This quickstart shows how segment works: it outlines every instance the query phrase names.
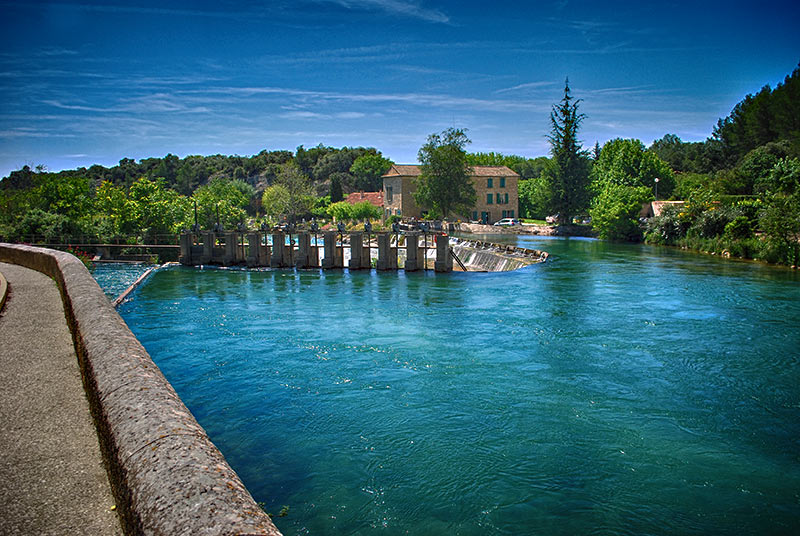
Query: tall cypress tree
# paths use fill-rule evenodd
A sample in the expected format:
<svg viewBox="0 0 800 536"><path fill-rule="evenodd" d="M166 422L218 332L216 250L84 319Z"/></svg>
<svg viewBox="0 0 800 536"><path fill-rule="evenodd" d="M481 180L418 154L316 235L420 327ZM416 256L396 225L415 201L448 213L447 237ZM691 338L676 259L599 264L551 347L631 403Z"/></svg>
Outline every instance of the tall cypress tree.
<svg viewBox="0 0 800 536"><path fill-rule="evenodd" d="M551 193L550 210L559 214L559 222L564 223L571 221L571 217L587 207L590 164L587 154L582 148L577 136L580 125L585 115L578 112L578 106L581 100L574 100L570 93L568 78L565 83L564 96L559 104L553 106L550 116L551 122L551 131L547 138L551 145L551 161L544 174L548 181Z"/></svg>

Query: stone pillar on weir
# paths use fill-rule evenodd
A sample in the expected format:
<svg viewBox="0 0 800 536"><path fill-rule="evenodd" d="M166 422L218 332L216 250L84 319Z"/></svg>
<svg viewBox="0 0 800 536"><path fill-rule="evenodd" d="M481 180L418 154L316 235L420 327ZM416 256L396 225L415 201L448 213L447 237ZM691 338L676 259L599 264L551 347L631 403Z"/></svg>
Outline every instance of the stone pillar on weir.
<svg viewBox="0 0 800 536"><path fill-rule="evenodd" d="M192 234L185 232L180 234L180 253L179 262L184 265L189 265L189 266L193 264L192 259Z"/></svg>
<svg viewBox="0 0 800 536"><path fill-rule="evenodd" d="M237 233L233 232L227 232L224 234L225 248L224 256L222 261L223 265L228 266L234 264L237 258L238 240Z"/></svg>
<svg viewBox="0 0 800 536"><path fill-rule="evenodd" d="M318 242L318 236L315 234L309 236L309 268L320 268L320 260Z"/></svg>
<svg viewBox="0 0 800 536"><path fill-rule="evenodd" d="M351 252L349 264L349 269L353 270L362 269L363 241L363 233L359 232L352 232L350 235L350 248Z"/></svg>
<svg viewBox="0 0 800 536"><path fill-rule="evenodd" d="M256 232L249 232L247 235L247 248L246 263L248 267L260 266L260 253L261 243L260 234Z"/></svg>
<svg viewBox="0 0 800 536"><path fill-rule="evenodd" d="M453 259L450 251L449 240L449 236L445 234L438 235L435 235L436 245L436 259L434 265L434 270L437 272L451 272L453 269Z"/></svg>
<svg viewBox="0 0 800 536"><path fill-rule="evenodd" d="M311 254L310 250L311 246L310 235L306 232L302 232L297 235L298 248L295 263L295 267L302 269L311 267Z"/></svg>
<svg viewBox="0 0 800 536"><path fill-rule="evenodd" d="M323 269L343 268L343 257L341 248L336 247L337 239L337 233L334 231L326 231L324 234L324 256L322 266Z"/></svg>
<svg viewBox="0 0 800 536"><path fill-rule="evenodd" d="M404 267L405 271L416 271L424 268L424 256L423 252L419 246L419 242L420 234L416 232L406 233L406 259Z"/></svg>
<svg viewBox="0 0 800 536"><path fill-rule="evenodd" d="M378 253L377 270L398 270L398 265L397 248L391 246L391 235L388 233L381 233L377 235L378 247Z"/></svg>
<svg viewBox="0 0 800 536"><path fill-rule="evenodd" d="M203 252L201 257L199 260L200 264L209 264L213 259L213 253L215 240L215 236L213 232L209 231L205 231L202 235L203 247Z"/></svg>
<svg viewBox="0 0 800 536"><path fill-rule="evenodd" d="M284 267L285 248L286 250L285 241L285 235L281 232L275 232L272 236L272 249L270 261L270 266L274 268L279 268Z"/></svg>

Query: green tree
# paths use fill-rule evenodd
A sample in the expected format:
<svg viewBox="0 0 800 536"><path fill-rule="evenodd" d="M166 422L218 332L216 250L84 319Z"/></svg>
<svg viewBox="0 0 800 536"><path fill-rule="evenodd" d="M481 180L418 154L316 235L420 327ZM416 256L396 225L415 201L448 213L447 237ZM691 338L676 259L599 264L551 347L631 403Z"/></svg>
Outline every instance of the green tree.
<svg viewBox="0 0 800 536"><path fill-rule="evenodd" d="M343 200L329 205L327 210L330 217L337 221L343 221L353 219L353 206Z"/></svg>
<svg viewBox="0 0 800 536"><path fill-rule="evenodd" d="M195 191L192 197L197 202L199 218L201 226L207 229L213 228L217 221L217 213L221 224L224 228L232 229L238 224L244 222L247 217L247 211L255 194L253 187L243 181L221 177L217 177Z"/></svg>
<svg viewBox="0 0 800 536"><path fill-rule="evenodd" d="M637 187L642 186L650 188L655 192L655 179L659 178L658 188L659 198L665 199L670 196L675 186L674 175L668 164L662 160L653 152L647 151L641 141L634 139L623 139L617 138L606 143L603 147L593 170L593 183L596 191L600 191L607 185L613 184Z"/></svg>
<svg viewBox="0 0 800 536"><path fill-rule="evenodd" d="M46 212L39 209L33 209L26 212L19 220L12 234L19 240L28 241L41 239L48 243L63 241L77 241L83 233L81 227L73 220L65 215Z"/></svg>
<svg viewBox="0 0 800 536"><path fill-rule="evenodd" d="M382 175L386 173L392 165L391 161L377 154L366 154L357 158L353 163L349 170L356 178L356 188L365 191L380 191L382 187Z"/></svg>
<svg viewBox="0 0 800 536"><path fill-rule="evenodd" d="M131 185L129 192L129 199L132 213L136 223L136 228L144 232L146 236L145 240L155 240L159 234L171 234L179 232L183 228L189 227L192 216L191 204L189 199L166 187L164 178L150 179L142 177Z"/></svg>
<svg viewBox="0 0 800 536"><path fill-rule="evenodd" d="M774 166L766 182L767 190L763 200L764 206L759 218L759 225L768 238L778 245L782 259L789 264L795 266L800 265L800 160L784 158Z"/></svg>
<svg viewBox="0 0 800 536"><path fill-rule="evenodd" d="M580 100L573 101L567 79L565 83L564 96L559 105L553 105L550 116L551 122L551 131L547 138L551 145L552 160L543 172L549 183L550 198L550 211L558 213L560 222L571 222L571 216L586 208L589 197L588 186L589 182L590 162L578 139L578 132L585 115L577 111Z"/></svg>
<svg viewBox="0 0 800 536"><path fill-rule="evenodd" d="M701 142L683 142L677 135L671 134L666 134L660 139L653 142L649 149L657 155L670 166L673 171L678 172L698 172L702 169L701 162L701 158L704 144Z"/></svg>
<svg viewBox="0 0 800 536"><path fill-rule="evenodd" d="M380 208L372 204L368 201L363 201L352 205L352 219L362 220L377 219L382 216L382 212Z"/></svg>
<svg viewBox="0 0 800 536"><path fill-rule="evenodd" d="M98 215L108 232L113 236L107 238L112 238L117 235L135 232L135 217L133 213L132 207L123 188L114 186L110 181L103 181L96 191L95 198L95 205Z"/></svg>
<svg viewBox="0 0 800 536"><path fill-rule="evenodd" d="M519 211L521 217L526 218L545 219L548 214L550 195L548 181L542 177L538 177L519 181L518 191L519 197Z"/></svg>
<svg viewBox="0 0 800 536"><path fill-rule="evenodd" d="M295 222L299 217L310 213L314 206L316 199L313 188L309 179L300 169L299 167L293 164L286 164L283 168L277 180L277 184L282 185L288 194L287 205L287 214L291 222Z"/></svg>
<svg viewBox="0 0 800 536"><path fill-rule="evenodd" d="M45 211L64 215L73 220L89 217L92 211L91 188L89 179L81 176L55 173L36 173L33 178L35 186L31 193L38 207Z"/></svg>
<svg viewBox="0 0 800 536"><path fill-rule="evenodd" d="M638 218L643 203L653 199L651 190L643 186L633 186L622 184L610 183L593 199L590 211L593 227L603 239L619 241L640 241L642 237L642 231L639 225Z"/></svg>
<svg viewBox="0 0 800 536"><path fill-rule="evenodd" d="M452 213L467 214L476 203L476 193L470 178L471 168L468 162L465 147L470 141L462 129L449 128L440 134L430 134L426 144L419 150L418 155L422 171L416 182L417 189L414 195L416 202L421 206L429 207L446 218Z"/></svg>
<svg viewBox="0 0 800 536"><path fill-rule="evenodd" d="M337 202L342 201L344 197L343 195L342 180L341 173L333 173L330 177L330 198L331 202Z"/></svg>
<svg viewBox="0 0 800 536"><path fill-rule="evenodd" d="M269 220L274 223L284 216L288 215L289 200L290 196L286 187L280 184L275 184L265 189L262 198L262 210Z"/></svg>

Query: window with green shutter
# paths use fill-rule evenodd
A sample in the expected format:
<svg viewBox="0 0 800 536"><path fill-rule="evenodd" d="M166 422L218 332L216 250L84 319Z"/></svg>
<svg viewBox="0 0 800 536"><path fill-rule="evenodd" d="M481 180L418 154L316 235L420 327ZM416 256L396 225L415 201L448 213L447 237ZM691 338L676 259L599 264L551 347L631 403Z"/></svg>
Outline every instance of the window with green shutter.
<svg viewBox="0 0 800 536"><path fill-rule="evenodd" d="M501 204L502 202L502 198L500 192L496 193L496 202L497 204Z"/></svg>
<svg viewBox="0 0 800 536"><path fill-rule="evenodd" d="M487 204L492 204L493 202L493 195L492 193L488 193L487 196Z"/></svg>
<svg viewBox="0 0 800 536"><path fill-rule="evenodd" d="M493 180L492 178L488 178L487 181L487 188L492 188L493 186Z"/></svg>
<svg viewBox="0 0 800 536"><path fill-rule="evenodd" d="M503 188L505 187L505 181L506 181L505 177L501 177L500 180L500 187Z"/></svg>
<svg viewBox="0 0 800 536"><path fill-rule="evenodd" d="M509 194L507 193L505 193L504 202L506 204L510 203L509 202Z"/></svg>

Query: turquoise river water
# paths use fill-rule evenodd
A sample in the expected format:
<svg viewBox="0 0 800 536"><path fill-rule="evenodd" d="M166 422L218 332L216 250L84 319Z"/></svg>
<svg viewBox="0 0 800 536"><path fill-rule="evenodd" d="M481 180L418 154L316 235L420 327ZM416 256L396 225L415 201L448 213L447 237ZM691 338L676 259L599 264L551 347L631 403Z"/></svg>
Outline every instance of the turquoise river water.
<svg viewBox="0 0 800 536"><path fill-rule="evenodd" d="M173 268L158 270L119 312L253 494L285 535L580 534L794 534L800 523L800 277L788 270L645 246L609 244L589 239L510 238L508 242L552 253L549 262L509 273L394 273L331 271L250 271Z"/></svg>

